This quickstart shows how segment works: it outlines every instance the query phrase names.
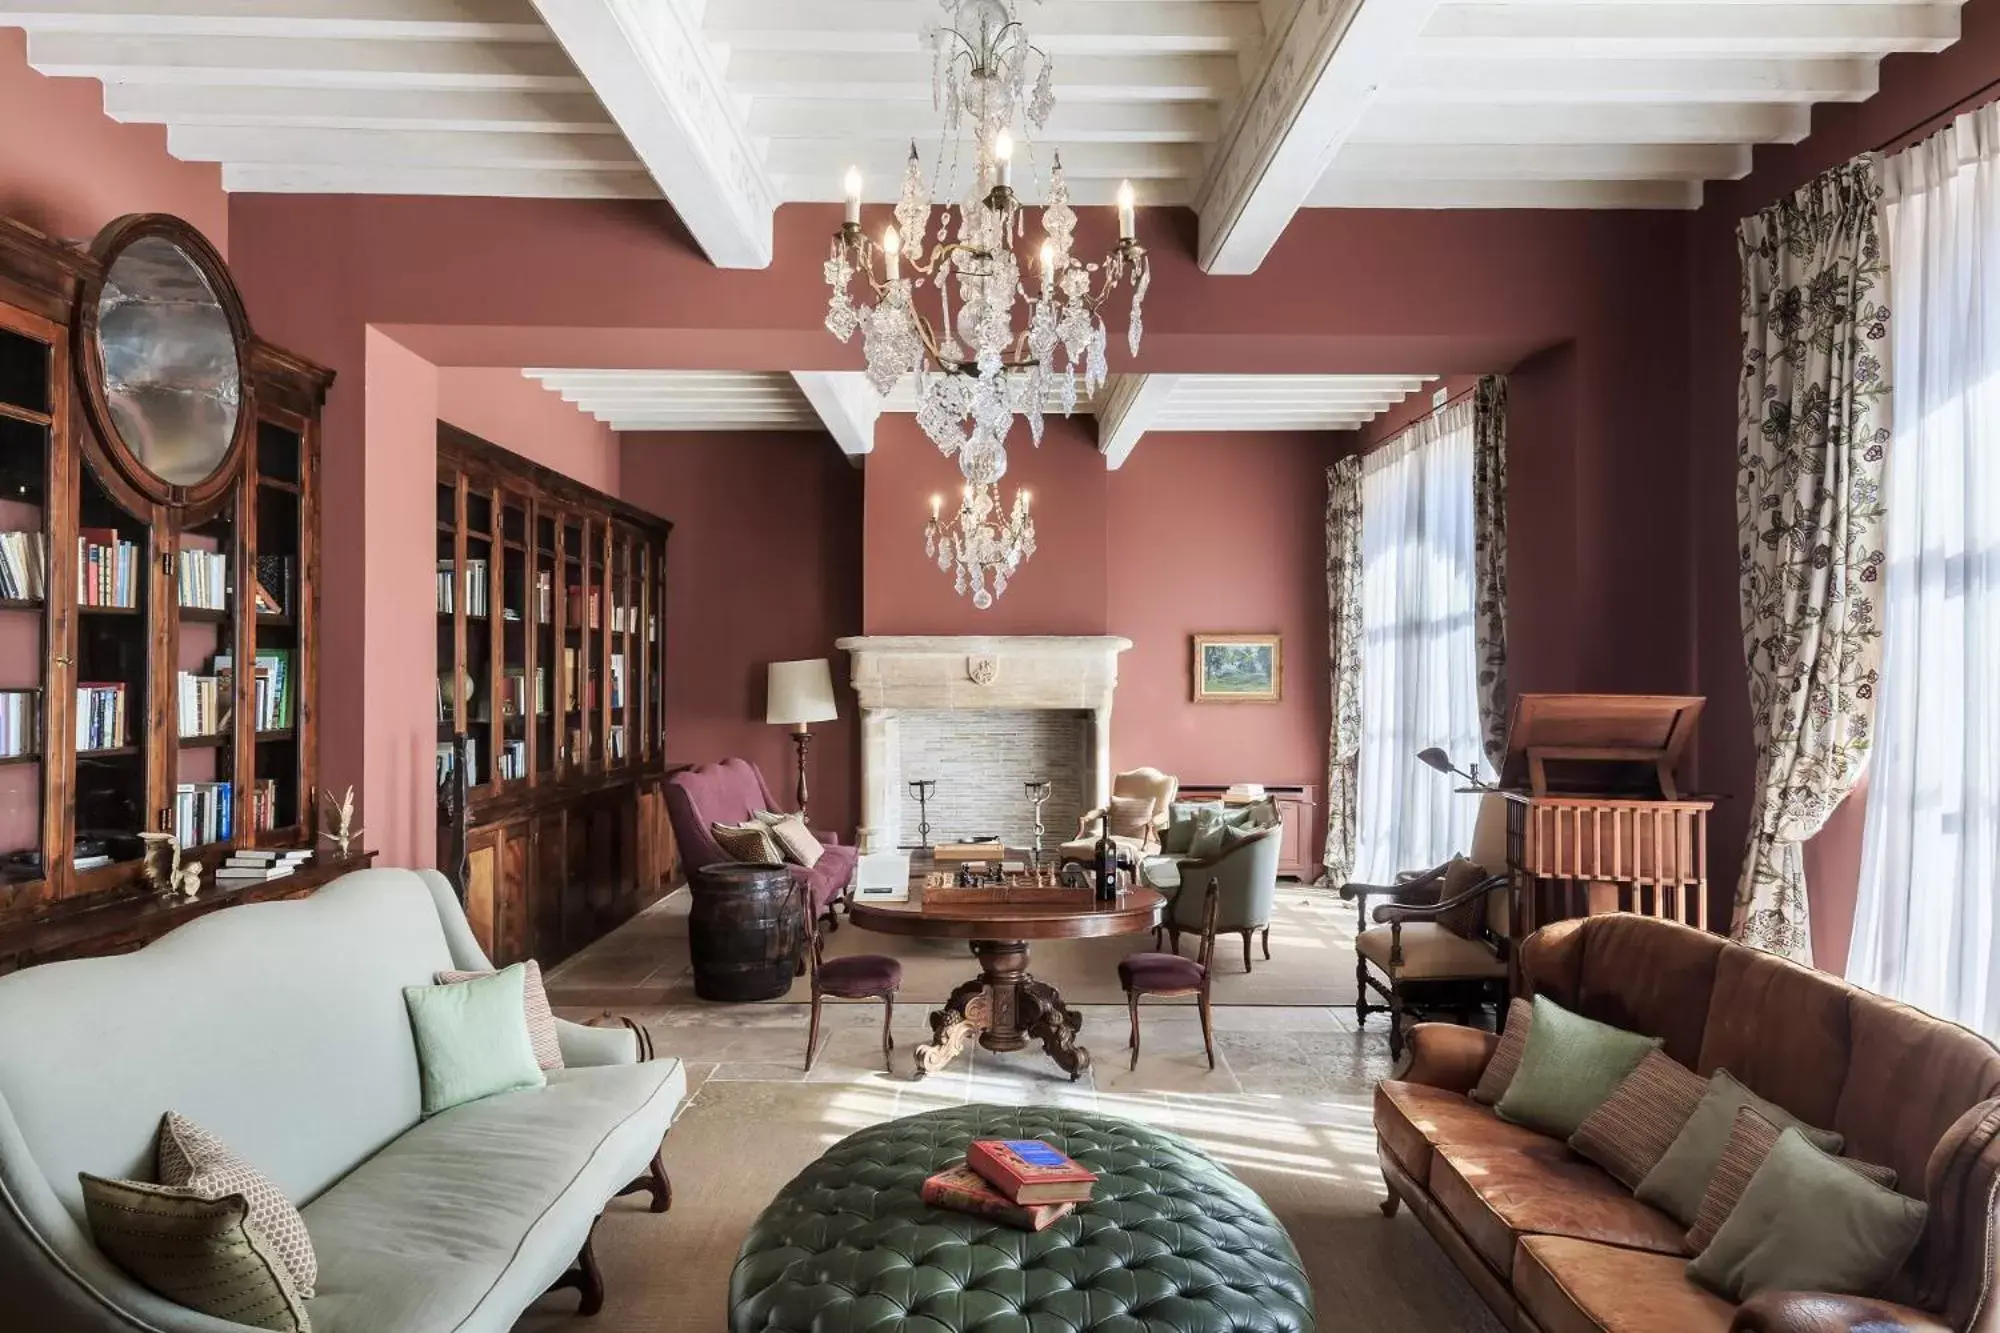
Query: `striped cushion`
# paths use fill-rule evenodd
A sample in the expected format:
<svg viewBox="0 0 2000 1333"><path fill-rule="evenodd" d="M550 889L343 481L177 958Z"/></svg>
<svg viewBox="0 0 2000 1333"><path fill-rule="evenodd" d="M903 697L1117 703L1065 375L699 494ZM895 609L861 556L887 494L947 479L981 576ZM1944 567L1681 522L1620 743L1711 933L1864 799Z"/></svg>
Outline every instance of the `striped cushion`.
<svg viewBox="0 0 2000 1333"><path fill-rule="evenodd" d="M1778 1140L1782 1128L1748 1106L1738 1109L1732 1132L1702 1200L1694 1222L1685 1239L1689 1250L1697 1254L1706 1249L1730 1213L1734 1210L1752 1179ZM1869 1180L1893 1190L1898 1179L1894 1169L1842 1157L1834 1158Z"/></svg>
<svg viewBox="0 0 2000 1333"><path fill-rule="evenodd" d="M823 854L823 846L812 833L802 816L794 814L784 816L769 826L770 835L779 846L782 854L788 859L807 869L814 868Z"/></svg>
<svg viewBox="0 0 2000 1333"><path fill-rule="evenodd" d="M180 1188L100 1178L83 1173L80 1177L85 1210L95 1244L105 1256L143 1286L184 1307L240 1326L289 1333L311 1333L306 1308L272 1242L249 1219L252 1204L240 1193L209 1201Z"/></svg>
<svg viewBox="0 0 2000 1333"><path fill-rule="evenodd" d="M1658 1051L1648 1054L1606 1102L1585 1120L1567 1142L1580 1155L1598 1164L1628 1188L1633 1188L1657 1163L1689 1121L1709 1082Z"/></svg>
<svg viewBox="0 0 2000 1333"><path fill-rule="evenodd" d="M710 831L724 854L739 863L767 866L778 866L784 863L782 852L769 826L755 820L741 824L712 823Z"/></svg>
<svg viewBox="0 0 2000 1333"><path fill-rule="evenodd" d="M263 1234L276 1258L285 1265L299 1298L311 1298L317 1279L317 1261L305 1223L294 1205L275 1184L214 1136L176 1112L165 1113L156 1138L156 1171L160 1185L183 1190L199 1200L214 1201L240 1194L248 1204L248 1223Z"/></svg>
<svg viewBox="0 0 2000 1333"><path fill-rule="evenodd" d="M564 1065L554 1017L538 962L531 959L524 963L524 1008L530 1040L538 1065L544 1071L563 1069ZM494 975L493 971L464 971L448 970L436 973L434 979L439 985L456 984Z"/></svg>
<svg viewBox="0 0 2000 1333"><path fill-rule="evenodd" d="M1471 1095L1473 1100L1488 1105L1496 1104L1507 1091L1519 1067L1526 1044L1532 1017L1532 1004L1527 998L1515 998L1510 1003L1500 1041Z"/></svg>
<svg viewBox="0 0 2000 1333"><path fill-rule="evenodd" d="M1108 804L1107 821L1111 835L1142 840L1149 832L1155 808L1155 801L1150 797L1112 796Z"/></svg>

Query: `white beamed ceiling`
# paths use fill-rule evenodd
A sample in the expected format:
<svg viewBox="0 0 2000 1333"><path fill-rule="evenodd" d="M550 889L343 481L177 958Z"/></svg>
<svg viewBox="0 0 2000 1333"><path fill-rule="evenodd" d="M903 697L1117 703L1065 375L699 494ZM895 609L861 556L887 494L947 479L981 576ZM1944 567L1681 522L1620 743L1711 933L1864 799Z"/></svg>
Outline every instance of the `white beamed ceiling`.
<svg viewBox="0 0 2000 1333"><path fill-rule="evenodd" d="M620 431L777 431L822 429L819 418L791 374L783 372L762 372L527 368L522 371L586 413Z"/></svg>

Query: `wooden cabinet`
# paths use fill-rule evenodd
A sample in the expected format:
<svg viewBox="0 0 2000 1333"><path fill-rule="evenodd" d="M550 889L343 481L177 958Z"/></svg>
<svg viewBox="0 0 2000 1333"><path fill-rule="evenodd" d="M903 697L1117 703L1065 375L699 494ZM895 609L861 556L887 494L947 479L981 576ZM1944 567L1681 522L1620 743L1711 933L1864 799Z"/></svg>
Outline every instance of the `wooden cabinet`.
<svg viewBox="0 0 2000 1333"><path fill-rule="evenodd" d="M1315 788L1310 786L1265 784L1264 795L1274 802L1283 826L1278 873L1280 877L1309 882L1320 874L1321 849L1313 843ZM1179 786L1177 799L1187 801L1220 801L1260 799L1230 797L1226 785L1185 785Z"/></svg>
<svg viewBox="0 0 2000 1333"><path fill-rule="evenodd" d="M333 374L256 338L221 257L190 225L159 214L115 220L84 251L0 218L0 929L23 959L132 947L218 905L306 892L321 874L249 888L217 887L208 872L241 846L311 846L317 835L317 603L319 552L319 414ZM194 902L153 902L147 874L171 842L204 867L205 890Z"/></svg>
<svg viewBox="0 0 2000 1333"><path fill-rule="evenodd" d="M439 423L436 550L438 775L442 786L464 782L463 819L455 802L441 803L440 861L449 869L463 864L463 887L475 934L498 964L533 956L549 966L622 922L663 893L652 824L663 821L665 550L670 524L446 424Z"/></svg>

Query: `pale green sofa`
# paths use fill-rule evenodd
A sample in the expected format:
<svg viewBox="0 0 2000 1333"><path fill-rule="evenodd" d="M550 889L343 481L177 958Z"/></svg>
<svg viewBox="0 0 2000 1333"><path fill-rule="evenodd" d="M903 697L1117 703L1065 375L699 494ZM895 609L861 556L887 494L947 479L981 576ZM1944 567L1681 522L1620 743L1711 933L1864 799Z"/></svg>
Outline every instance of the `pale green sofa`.
<svg viewBox="0 0 2000 1333"><path fill-rule="evenodd" d="M402 991L443 969L488 967L448 884L434 872L379 869L350 873L303 900L236 907L201 918L131 955L42 965L0 979L0 1328L49 1333L244 1333L242 1326L190 1312L139 1287L98 1254L83 1223L77 1172L146 1178L159 1117L172 1108L213 1132L266 1173L301 1207L320 1263L317 1295L306 1306L315 1333L502 1333L542 1293L567 1276L590 1304L601 1291L586 1249L593 1223L609 1201L648 1175L686 1086L679 1061L641 1059L641 1039L630 1029L561 1025L565 1070L551 1073L548 1087L494 1096L420 1122L419 1072Z"/></svg>

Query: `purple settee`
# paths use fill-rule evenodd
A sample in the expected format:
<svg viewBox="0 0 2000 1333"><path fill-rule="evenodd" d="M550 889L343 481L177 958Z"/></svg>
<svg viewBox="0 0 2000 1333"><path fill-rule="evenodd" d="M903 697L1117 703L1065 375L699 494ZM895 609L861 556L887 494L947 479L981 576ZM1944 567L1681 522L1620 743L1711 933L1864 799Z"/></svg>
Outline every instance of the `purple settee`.
<svg viewBox="0 0 2000 1333"><path fill-rule="evenodd" d="M701 764L673 773L666 779L667 810L683 863L691 873L706 865L731 860L716 843L710 831L711 823L739 823L752 819L754 811L778 809L758 767L743 759L729 758L713 764ZM858 859L858 847L841 844L834 834L813 830L825 850L814 867L789 866L795 880L803 885L817 915L831 915L834 904L841 898L852 879Z"/></svg>

